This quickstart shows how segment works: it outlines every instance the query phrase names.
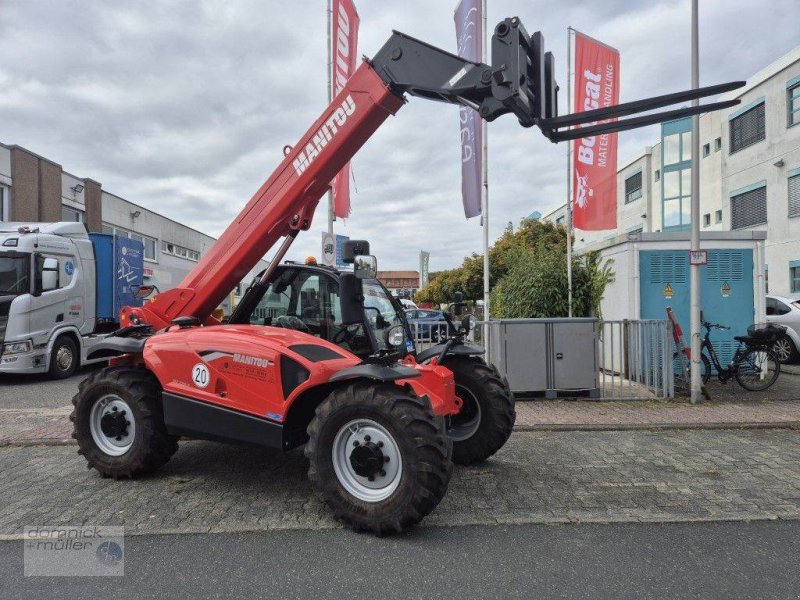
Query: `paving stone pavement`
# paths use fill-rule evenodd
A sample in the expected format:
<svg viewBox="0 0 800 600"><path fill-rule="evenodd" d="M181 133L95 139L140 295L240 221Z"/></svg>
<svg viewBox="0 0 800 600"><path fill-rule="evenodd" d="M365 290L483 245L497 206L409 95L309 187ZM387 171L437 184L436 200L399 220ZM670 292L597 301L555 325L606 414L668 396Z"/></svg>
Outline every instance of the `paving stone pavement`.
<svg viewBox="0 0 800 600"><path fill-rule="evenodd" d="M439 507L424 521L424 526L479 524L800 519L800 432L791 429L771 430L596 431L572 432L538 431L514 433L506 446L493 459L478 467L456 468L447 495ZM204 532L337 527L326 509L313 493L306 478L307 463L300 451L283 454L200 441L184 442L172 461L151 477L130 481L105 480L86 466L73 447L9 446L0 449L0 538L18 538L24 525L91 524L124 525L128 534L164 532Z"/></svg>

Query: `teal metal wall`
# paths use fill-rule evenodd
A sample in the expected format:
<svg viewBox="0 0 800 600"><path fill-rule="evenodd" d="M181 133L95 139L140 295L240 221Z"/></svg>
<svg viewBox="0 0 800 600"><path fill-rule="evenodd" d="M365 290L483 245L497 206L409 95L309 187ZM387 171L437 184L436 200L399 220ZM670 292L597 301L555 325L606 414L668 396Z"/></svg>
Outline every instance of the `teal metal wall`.
<svg viewBox="0 0 800 600"><path fill-rule="evenodd" d="M732 336L746 334L747 327L753 323L755 313L753 287L753 251L749 249L708 250L708 265L701 267L701 305L706 321L731 326L731 331L712 331L711 338L722 365L729 363L737 346ZM666 319L666 307L671 306L689 344L690 303L688 250L654 250L639 252L640 270L640 318L645 319Z"/></svg>

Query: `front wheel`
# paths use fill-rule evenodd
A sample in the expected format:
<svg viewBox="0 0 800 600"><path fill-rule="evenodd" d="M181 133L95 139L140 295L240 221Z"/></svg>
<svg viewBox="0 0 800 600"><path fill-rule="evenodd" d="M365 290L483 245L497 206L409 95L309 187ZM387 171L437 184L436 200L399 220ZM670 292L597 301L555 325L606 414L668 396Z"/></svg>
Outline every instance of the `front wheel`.
<svg viewBox="0 0 800 600"><path fill-rule="evenodd" d="M308 428L309 439L304 452L310 462L308 476L322 498L332 509L335 516L357 531L369 531L379 535L399 532L420 521L436 507L445 494L452 471L452 446L445 433L443 419L435 416L428 401L397 385L359 382L334 391L319 407Z"/></svg>
<svg viewBox="0 0 800 600"><path fill-rule="evenodd" d="M64 379L73 375L78 367L80 362L80 358L78 348L73 338L69 335L62 335L56 339L53 346L50 360L49 371L50 377L56 379Z"/></svg>
<svg viewBox="0 0 800 600"><path fill-rule="evenodd" d="M735 379L745 389L749 391L764 391L773 385L780 374L781 364L777 357L771 349L761 348L749 348L736 366Z"/></svg>
<svg viewBox="0 0 800 600"><path fill-rule="evenodd" d="M130 478L156 470L168 461L178 448L178 438L167 433L163 420L161 400L161 389L155 377L145 369L128 367L110 367L94 372L80 384L78 393L72 400L74 408L70 418L74 426L72 437L77 440L79 453L86 459L89 467L93 467L105 477Z"/></svg>
<svg viewBox="0 0 800 600"><path fill-rule="evenodd" d="M459 356L448 356L442 364L454 373L456 393L463 402L462 410L456 415L449 418L447 432L453 443L453 459L456 464L467 465L484 461L497 452L505 444L512 432L516 415L514 406L515 400L507 382L494 367L477 357Z"/></svg>

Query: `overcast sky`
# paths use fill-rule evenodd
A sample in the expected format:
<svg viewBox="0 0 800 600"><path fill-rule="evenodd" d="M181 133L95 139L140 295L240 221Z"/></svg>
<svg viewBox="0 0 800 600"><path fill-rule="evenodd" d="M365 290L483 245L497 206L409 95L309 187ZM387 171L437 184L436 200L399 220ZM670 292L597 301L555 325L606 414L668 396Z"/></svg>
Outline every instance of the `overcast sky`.
<svg viewBox="0 0 800 600"><path fill-rule="evenodd" d="M104 189L212 235L219 235L280 161L282 146L295 143L326 105L326 0L129 1L0 0L0 142L22 146L62 164L65 171L102 182ZM352 216L335 226L338 233L369 240L382 268L417 269L419 249L431 251L431 270L454 267L465 256L482 248L479 219L464 220L461 203L457 107L413 99L363 147L353 162ZM570 25L621 50L622 101L689 88L689 2L488 0L490 28L503 17L519 15L529 32L542 30L548 49L554 51L562 88L566 71L566 27ZM800 1L701 0L701 85L747 78L800 43ZM506 116L489 125L490 232L493 240L510 220L515 223L535 210L545 213L565 201L566 145L553 146L535 129L521 129L514 118ZM454 52L454 0L355 0L361 19L359 53L373 56L394 28ZM326 201L322 199L311 231L299 237L291 256L319 255L320 233L326 226ZM619 161L628 159L658 139L657 127L620 134ZM565 112L566 98L562 90L559 112Z"/></svg>

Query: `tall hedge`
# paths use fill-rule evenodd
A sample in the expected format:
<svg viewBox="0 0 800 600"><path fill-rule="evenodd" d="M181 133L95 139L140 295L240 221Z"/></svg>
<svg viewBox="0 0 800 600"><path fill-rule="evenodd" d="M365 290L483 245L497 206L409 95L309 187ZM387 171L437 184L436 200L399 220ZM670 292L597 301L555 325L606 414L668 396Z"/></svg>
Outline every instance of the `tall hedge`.
<svg viewBox="0 0 800 600"><path fill-rule="evenodd" d="M566 317L568 313L568 286L566 256L566 230L548 223L524 219L516 231L509 225L504 233L489 250L491 291L490 306L492 318L517 318ZM588 254L573 260L573 316L599 316L599 306L606 286L615 279L610 261L602 262L597 252ZM442 303L451 301L456 290L463 291L467 299L477 300L483 297L483 263L481 255L474 254L464 259L462 267L438 273L416 296L418 302Z"/></svg>

